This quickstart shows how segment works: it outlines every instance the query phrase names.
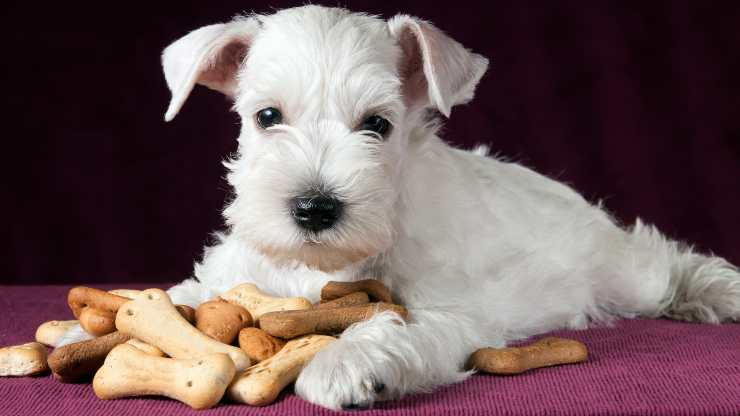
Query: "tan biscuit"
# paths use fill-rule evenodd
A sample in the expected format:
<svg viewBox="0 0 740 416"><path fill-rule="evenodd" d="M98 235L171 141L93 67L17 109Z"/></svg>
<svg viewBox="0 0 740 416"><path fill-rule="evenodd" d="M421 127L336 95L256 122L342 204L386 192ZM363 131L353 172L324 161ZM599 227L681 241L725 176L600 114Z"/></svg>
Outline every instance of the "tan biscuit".
<svg viewBox="0 0 740 416"><path fill-rule="evenodd" d="M48 370L47 359L47 350L45 346L37 342L33 342L25 344L0 348L0 376L28 376L42 373Z"/></svg>
<svg viewBox="0 0 740 416"><path fill-rule="evenodd" d="M130 299L93 288L80 286L70 290L68 294L68 304L74 315L78 320L83 307L90 307L101 311L105 311L115 313L122 304L129 301Z"/></svg>
<svg viewBox="0 0 740 416"><path fill-rule="evenodd" d="M250 313L254 321L257 322L263 314L276 311L295 310L304 310L309 309L313 306L308 299L301 297L280 298L267 295L260 291L257 286L251 283L245 283L235 287L221 295L222 299L243 307Z"/></svg>
<svg viewBox="0 0 740 416"><path fill-rule="evenodd" d="M286 341L272 336L268 334L263 330L258 328L250 327L241 330L238 337L240 348L245 351L253 363L261 362L273 356L285 346Z"/></svg>
<svg viewBox="0 0 740 416"><path fill-rule="evenodd" d="M301 371L318 351L335 341L334 337L319 335L310 335L290 341L274 356L251 367L241 374L239 374L229 387L227 391L227 396L234 401L255 406L263 406L273 403L283 388L297 379Z"/></svg>
<svg viewBox="0 0 740 416"><path fill-rule="evenodd" d="M115 331L115 313L96 309L88 306L81 309L78 317L80 325L88 334L95 336L100 336L108 334Z"/></svg>
<svg viewBox="0 0 740 416"><path fill-rule="evenodd" d="M392 303L392 297L389 289L379 281L374 279L366 279L352 282L346 282L330 281L321 289L321 299L322 303L328 301L336 299L354 292L366 292L372 300L381 302Z"/></svg>
<svg viewBox="0 0 740 416"><path fill-rule="evenodd" d="M196 326L200 331L214 339L226 344L232 344L235 340L240 330L253 324L252 318L248 311L242 307L222 300L213 300L199 305L195 313L196 321Z"/></svg>
<svg viewBox="0 0 740 416"><path fill-rule="evenodd" d="M49 321L42 324L37 329L35 337L36 341L48 346L55 347L61 337L71 328L80 322L76 320L71 320L61 321L56 320L52 321Z"/></svg>
<svg viewBox="0 0 740 416"><path fill-rule="evenodd" d="M195 409L205 409L215 406L220 400L235 374L234 362L225 354L219 353L208 354L195 359L177 359L154 357L130 345L118 345L108 356L103 365L96 374L93 381L93 388L97 397L104 400L135 396L162 395L182 402Z"/></svg>
<svg viewBox="0 0 740 416"><path fill-rule="evenodd" d="M132 338L125 343L131 345L142 351L150 355L158 357L164 357L167 355L158 348L149 344L143 342L137 339Z"/></svg>
<svg viewBox="0 0 740 416"><path fill-rule="evenodd" d="M380 302L361 305L323 309L314 309L302 311L294 311L274 312L263 315L260 320L260 327L269 334L278 337L288 339L307 334L333 334L340 333L352 324L366 320L378 313L386 311L395 312L405 319L409 313L402 306Z"/></svg>
<svg viewBox="0 0 740 416"><path fill-rule="evenodd" d="M364 292L354 292L349 294L330 301L328 301L314 305L314 308L322 309L329 308L351 306L365 304L369 302L369 296Z"/></svg>
<svg viewBox="0 0 740 416"><path fill-rule="evenodd" d="M54 377L63 382L74 382L83 380L93 375L96 370L102 365L108 353L116 346L129 340L129 336L117 331L98 338L66 345L55 349L49 356L48 362Z"/></svg>
<svg viewBox="0 0 740 416"><path fill-rule="evenodd" d="M141 292L141 290L127 289L112 289L114 290L109 290L108 293L123 297L130 299L135 299Z"/></svg>
<svg viewBox="0 0 740 416"><path fill-rule="evenodd" d="M137 298L126 303L119 310L116 316L116 326L119 331L159 348L171 357L185 359L195 358L214 353L225 353L233 360L237 371L243 371L251 364L245 352L238 348L220 343L207 336L191 325L180 315L168 296L165 292L159 289L149 289L142 292Z"/></svg>
<svg viewBox="0 0 740 416"><path fill-rule="evenodd" d="M477 369L484 372L495 374L518 374L531 369L564 364L576 363L586 361L588 357L588 352L585 345L575 340L552 337L547 337L527 346L497 349L493 348L485 348L475 351L471 356L468 362L468 367Z"/></svg>

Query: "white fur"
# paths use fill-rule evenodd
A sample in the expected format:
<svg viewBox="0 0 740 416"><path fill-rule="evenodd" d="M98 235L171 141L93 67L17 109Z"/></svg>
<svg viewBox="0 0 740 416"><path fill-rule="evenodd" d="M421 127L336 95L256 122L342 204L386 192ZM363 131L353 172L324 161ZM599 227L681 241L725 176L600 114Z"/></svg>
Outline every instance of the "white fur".
<svg viewBox="0 0 740 416"><path fill-rule="evenodd" d="M339 9L307 6L264 16L250 16L195 31L166 49L163 63L174 98L167 117L172 119L196 81L235 96L234 109L243 117L238 156L226 163L235 196L224 211L229 228L195 268L195 280L186 281L168 291L175 302L194 306L242 282L251 281L267 292L283 296L304 295L315 302L325 281L380 277L411 312L409 323L393 326L396 317L388 313L349 328L338 342L318 354L297 379L296 392L309 401L331 408L368 405L372 402L463 380L469 373L462 368L469 353L482 346L496 346L558 328L585 328L590 322L606 322L617 317L666 316L712 323L740 318L740 273L723 259L700 255L669 240L639 221L630 230L619 227L601 207L592 205L567 186L518 165L488 157L485 146L472 152L452 148L437 137L431 108L448 115L452 106L470 100L488 61L472 53L428 23L402 14L388 21ZM342 222L316 236L306 237L291 220L285 201L295 194L314 187L330 188L348 204ZM364 116L377 112L392 121L393 132L385 141L353 131ZM262 132L254 123L254 113L268 105L282 109L285 124Z"/></svg>

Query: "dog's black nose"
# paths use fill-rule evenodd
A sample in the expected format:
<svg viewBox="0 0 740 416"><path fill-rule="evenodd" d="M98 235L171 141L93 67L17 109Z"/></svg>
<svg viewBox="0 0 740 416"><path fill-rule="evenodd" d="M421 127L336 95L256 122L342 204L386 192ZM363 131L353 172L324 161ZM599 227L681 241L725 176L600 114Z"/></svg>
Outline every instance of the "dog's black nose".
<svg viewBox="0 0 740 416"><path fill-rule="evenodd" d="M294 198L291 202L291 213L296 223L303 228L315 232L327 229L333 226L341 216L343 205L338 199L322 196L314 196L312 197L300 197Z"/></svg>

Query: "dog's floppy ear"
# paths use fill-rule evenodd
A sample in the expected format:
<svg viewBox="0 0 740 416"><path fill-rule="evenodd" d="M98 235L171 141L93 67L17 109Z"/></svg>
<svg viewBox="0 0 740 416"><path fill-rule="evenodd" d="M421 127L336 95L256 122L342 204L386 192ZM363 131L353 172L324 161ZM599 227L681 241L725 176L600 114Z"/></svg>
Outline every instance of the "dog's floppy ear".
<svg viewBox="0 0 740 416"><path fill-rule="evenodd" d="M418 105L435 107L448 118L454 105L465 103L473 98L475 88L488 66L488 60L483 56L473 53L429 23L407 15L397 15L388 21L390 32L396 39L403 52L399 69L403 84L403 94L408 106Z"/></svg>
<svg viewBox="0 0 740 416"><path fill-rule="evenodd" d="M172 94L171 100L165 116L165 121L171 121L179 111L195 85L200 84L221 92L232 98L235 94L237 86L236 74L245 57L251 42L259 29L260 24L255 17L239 18L229 23L206 26L191 32L168 46L163 52L162 63L167 84Z"/></svg>

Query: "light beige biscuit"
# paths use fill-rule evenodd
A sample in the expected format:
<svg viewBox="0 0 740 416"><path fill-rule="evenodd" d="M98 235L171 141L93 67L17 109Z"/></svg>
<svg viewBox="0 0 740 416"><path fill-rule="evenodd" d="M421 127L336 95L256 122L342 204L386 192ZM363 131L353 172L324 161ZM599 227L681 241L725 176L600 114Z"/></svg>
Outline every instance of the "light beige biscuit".
<svg viewBox="0 0 740 416"><path fill-rule="evenodd" d="M245 283L235 287L221 295L222 299L243 307L250 313L254 321L257 322L263 314L276 311L297 310L304 310L309 309L313 306L308 299L301 297L280 298L267 295L260 291L257 286L251 283Z"/></svg>
<svg viewBox="0 0 740 416"><path fill-rule="evenodd" d="M214 353L191 359L177 359L157 357L148 354L130 345L119 345L110 352L103 365L97 372L93 380L93 388L97 397L104 400L135 396L156 395L165 396L182 402L195 409L205 409L215 406L220 400L229 384L233 379L236 371L233 362L225 353Z"/></svg>
<svg viewBox="0 0 740 416"><path fill-rule="evenodd" d="M214 340L201 332L182 317L165 292L159 289L149 289L142 292L137 298L126 303L120 308L116 316L116 326L119 331L147 343L155 346L171 357L185 359L195 358L214 353L225 353L233 360L237 371L241 371L249 367L250 361L245 352L238 348Z"/></svg>
<svg viewBox="0 0 740 416"><path fill-rule="evenodd" d="M160 357L164 357L167 355L163 351L156 347L152 345L143 342L137 339L131 339L126 342L126 344L131 345L148 354L153 356Z"/></svg>
<svg viewBox="0 0 740 416"><path fill-rule="evenodd" d="M45 346L37 342L33 342L25 344L0 348L0 376L28 376L42 373L48 370L47 357L47 350Z"/></svg>
<svg viewBox="0 0 740 416"><path fill-rule="evenodd" d="M36 341L43 344L54 348L63 335L70 329L80 322L76 320L53 320L41 324L37 329L35 336Z"/></svg>
<svg viewBox="0 0 740 416"><path fill-rule="evenodd" d="M279 352L270 358L251 367L241 374L239 374L229 387L227 391L228 397L234 401L255 406L263 406L273 403L283 388L297 379L301 371L318 351L335 341L334 337L319 335L309 335L289 342Z"/></svg>

